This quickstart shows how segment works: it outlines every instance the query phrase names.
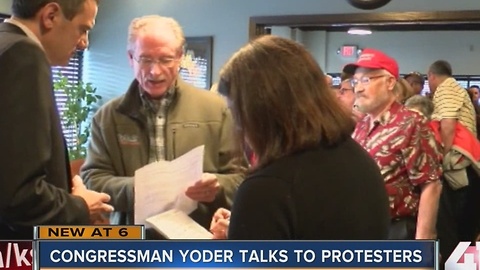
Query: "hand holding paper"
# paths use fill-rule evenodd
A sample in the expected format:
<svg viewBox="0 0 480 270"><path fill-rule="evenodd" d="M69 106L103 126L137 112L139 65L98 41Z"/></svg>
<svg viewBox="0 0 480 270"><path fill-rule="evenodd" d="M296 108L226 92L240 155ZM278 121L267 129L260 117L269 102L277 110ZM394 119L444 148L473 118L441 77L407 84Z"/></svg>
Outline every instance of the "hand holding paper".
<svg viewBox="0 0 480 270"><path fill-rule="evenodd" d="M174 209L178 209L184 211L187 215L197 208L197 202L186 196L185 191L188 186L194 185L194 182L202 178L203 164L204 146L203 145L193 149L180 157L172 161L162 161L151 163L136 171L134 183L135 201L134 213L135 217L135 224L145 224L146 219L163 212Z"/></svg>
<svg viewBox="0 0 480 270"><path fill-rule="evenodd" d="M201 180L195 182L192 186L188 187L185 193L190 199L201 202L212 202L215 198L217 193L220 188L220 185L216 176L216 175L208 173L203 173Z"/></svg>

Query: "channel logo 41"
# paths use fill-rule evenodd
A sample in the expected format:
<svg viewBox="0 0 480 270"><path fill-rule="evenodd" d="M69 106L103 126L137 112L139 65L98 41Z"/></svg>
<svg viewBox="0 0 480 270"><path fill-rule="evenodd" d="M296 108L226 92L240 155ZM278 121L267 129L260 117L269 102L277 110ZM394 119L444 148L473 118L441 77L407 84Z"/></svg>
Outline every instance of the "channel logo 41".
<svg viewBox="0 0 480 270"><path fill-rule="evenodd" d="M31 270L32 268L32 257L33 253L32 246L32 241L0 241L0 269Z"/></svg>
<svg viewBox="0 0 480 270"><path fill-rule="evenodd" d="M476 242L476 246L470 246L470 242L460 242L445 263L445 270L480 270L479 252L480 254L480 242Z"/></svg>

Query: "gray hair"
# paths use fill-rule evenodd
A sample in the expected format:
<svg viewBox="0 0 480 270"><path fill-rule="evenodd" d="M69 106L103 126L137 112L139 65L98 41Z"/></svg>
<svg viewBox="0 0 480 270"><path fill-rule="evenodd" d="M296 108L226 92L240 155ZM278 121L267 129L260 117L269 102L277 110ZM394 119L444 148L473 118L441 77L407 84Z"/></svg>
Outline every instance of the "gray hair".
<svg viewBox="0 0 480 270"><path fill-rule="evenodd" d="M407 107L418 111L428 118L430 118L434 110L434 106L432 100L427 97L420 95L415 95L406 100L405 105Z"/></svg>
<svg viewBox="0 0 480 270"><path fill-rule="evenodd" d="M136 40L141 33L147 33L157 31L161 27L166 27L172 30L178 42L178 48L183 52L184 47L185 43L185 39L183 31L181 27L177 21L172 18L168 17L164 17L157 15L146 15L148 16L139 17L132 20L129 27L128 36L127 51L133 51Z"/></svg>

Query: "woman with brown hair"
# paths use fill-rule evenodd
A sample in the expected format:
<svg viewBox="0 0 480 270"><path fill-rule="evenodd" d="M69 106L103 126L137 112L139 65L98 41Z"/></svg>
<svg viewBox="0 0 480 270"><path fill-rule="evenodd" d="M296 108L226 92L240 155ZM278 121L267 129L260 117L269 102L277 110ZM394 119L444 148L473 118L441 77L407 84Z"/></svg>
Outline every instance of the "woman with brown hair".
<svg viewBox="0 0 480 270"><path fill-rule="evenodd" d="M382 177L374 161L350 136L354 122L348 113L342 109L334 94L327 85L324 74L312 56L299 44L293 41L273 36L263 36L251 42L235 53L222 70L219 91L228 97L238 134L238 144L241 148L245 140L257 156L258 162L238 189L233 205L228 233L228 239L382 239L386 236L389 222L388 203ZM212 231L217 234L216 224L229 224L224 218L231 216L229 212L221 208L212 222Z"/></svg>
<svg viewBox="0 0 480 270"><path fill-rule="evenodd" d="M397 101L402 104L406 104L404 103L411 97L415 95L414 90L406 79L402 78L399 78L395 86L395 91L397 95Z"/></svg>

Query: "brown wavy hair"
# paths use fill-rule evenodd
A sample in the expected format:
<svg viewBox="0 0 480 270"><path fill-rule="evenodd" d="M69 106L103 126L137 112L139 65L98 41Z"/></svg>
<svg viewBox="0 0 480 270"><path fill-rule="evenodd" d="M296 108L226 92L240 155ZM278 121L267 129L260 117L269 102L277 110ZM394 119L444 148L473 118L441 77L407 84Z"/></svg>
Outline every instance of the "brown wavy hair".
<svg viewBox="0 0 480 270"><path fill-rule="evenodd" d="M403 104L411 97L415 95L413 88L411 86L406 79L400 77L395 85L395 86L394 90L397 96L397 101Z"/></svg>
<svg viewBox="0 0 480 270"><path fill-rule="evenodd" d="M349 137L354 127L354 123L350 116L342 108L331 89L327 86L324 73L310 53L299 43L283 38L269 35L255 39L236 52L223 68L220 75L219 92L228 98L235 122L240 148L245 140L257 155L258 161L257 168L264 166L282 157L320 144L333 145Z"/></svg>

